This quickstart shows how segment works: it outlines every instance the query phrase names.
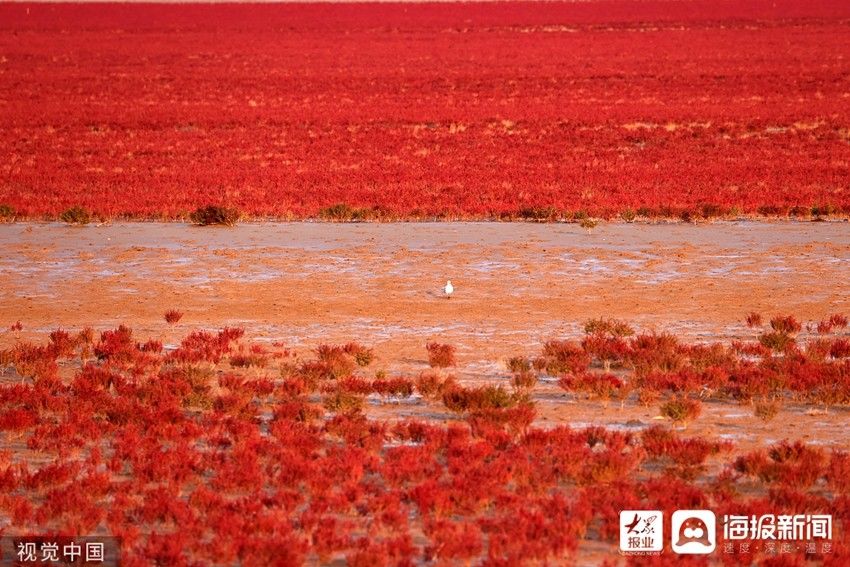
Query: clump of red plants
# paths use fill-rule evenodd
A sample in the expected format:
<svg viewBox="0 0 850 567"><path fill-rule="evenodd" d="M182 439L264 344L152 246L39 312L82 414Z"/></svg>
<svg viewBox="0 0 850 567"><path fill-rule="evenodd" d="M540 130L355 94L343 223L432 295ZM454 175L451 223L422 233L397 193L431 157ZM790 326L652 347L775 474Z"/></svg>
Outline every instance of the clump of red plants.
<svg viewBox="0 0 850 567"><path fill-rule="evenodd" d="M167 310L164 315L164 318L167 323L173 325L178 323L182 319L183 313L179 311L174 309Z"/></svg>
<svg viewBox="0 0 850 567"><path fill-rule="evenodd" d="M444 368L456 366L456 349L453 345L434 342L430 342L426 344L429 365L433 368Z"/></svg>
<svg viewBox="0 0 850 567"><path fill-rule="evenodd" d="M0 352L0 516L5 522L4 535L65 533L119 536L122 564L300 564L313 561L374 565L434 563L541 564L574 560L584 541L616 549L619 509L714 509L720 513L831 510L838 522L847 522L850 460L846 452L781 440L765 449L735 455L732 443L685 435L661 426L629 431L544 425L537 414L536 387L511 388L501 384L468 384L431 368L414 377L367 371L375 352L359 344L320 345L301 359L280 343L251 344L241 328L190 331L174 351L164 352L161 344L124 326L99 332L56 329L42 343L18 341ZM607 373L598 343L548 342L538 360L519 357L508 363L513 373L534 375L558 368L561 387L596 398L624 396L646 389L680 405L714 396L718 402L772 399L781 393L811 402L847 403L848 361L820 347L807 350L804 342L779 353L738 346L690 344L661 333L618 334L592 331L590 335L623 341L610 360L618 369ZM374 406L404 401L437 413L439 419L379 418ZM847 533L837 530L833 560L846 562Z"/></svg>

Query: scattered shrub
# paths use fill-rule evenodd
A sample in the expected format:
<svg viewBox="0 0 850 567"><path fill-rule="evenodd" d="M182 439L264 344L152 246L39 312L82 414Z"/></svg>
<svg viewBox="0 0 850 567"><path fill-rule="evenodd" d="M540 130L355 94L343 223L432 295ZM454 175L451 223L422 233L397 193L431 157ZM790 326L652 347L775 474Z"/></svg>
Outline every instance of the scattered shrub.
<svg viewBox="0 0 850 567"><path fill-rule="evenodd" d="M644 377L653 372L674 373L682 369L687 362L687 358L676 337L668 332L658 333L653 332L636 336L630 342L624 356L626 362L631 364L637 377Z"/></svg>
<svg viewBox="0 0 850 567"><path fill-rule="evenodd" d="M523 219L543 222L546 221L554 221L558 219L558 211L553 207L523 207L518 212L518 216Z"/></svg>
<svg viewBox="0 0 850 567"><path fill-rule="evenodd" d="M176 310L172 309L165 312L164 317L165 321L169 324L175 324L179 322L183 317L183 313Z"/></svg>
<svg viewBox="0 0 850 567"><path fill-rule="evenodd" d="M355 358L348 354L344 347L339 346L322 344L317 347L316 352L319 364L313 366L313 370L318 370L322 378L336 379L350 375L354 371L356 364Z"/></svg>
<svg viewBox="0 0 850 567"><path fill-rule="evenodd" d="M348 342L343 348L346 354L354 357L356 364L361 367L366 367L370 365L374 359L374 353L372 349L363 346L355 342Z"/></svg>
<svg viewBox="0 0 850 567"><path fill-rule="evenodd" d="M496 444L500 445L519 435L526 433L536 417L537 413L533 403L524 402L508 408L488 408L471 411L466 418L474 435L487 439Z"/></svg>
<svg viewBox="0 0 850 567"><path fill-rule="evenodd" d="M15 220L16 215L16 211L11 207L5 204L0 204L0 222L11 222Z"/></svg>
<svg viewBox="0 0 850 567"><path fill-rule="evenodd" d="M796 343L795 339L786 333L784 332L768 332L759 336L759 342L765 347L777 352L783 352L787 350Z"/></svg>
<svg viewBox="0 0 850 567"><path fill-rule="evenodd" d="M793 335L801 331L802 327L801 323L792 315L788 315L786 316L775 316L770 321L770 326L775 332L789 335Z"/></svg>
<svg viewBox="0 0 850 567"><path fill-rule="evenodd" d="M774 419L781 409L781 403L775 399L767 399L754 403L754 416L765 422L768 422Z"/></svg>
<svg viewBox="0 0 850 567"><path fill-rule="evenodd" d="M751 328L759 327L763 324L762 315L756 312L750 312L746 318L746 322L747 326Z"/></svg>
<svg viewBox="0 0 850 567"><path fill-rule="evenodd" d="M455 386L457 382L453 376L442 377L436 372L430 371L421 373L416 380L416 389L425 399L440 399L444 391Z"/></svg>
<svg viewBox="0 0 850 567"><path fill-rule="evenodd" d="M818 323L816 328L818 333L825 334L831 333L836 329L843 329L847 327L848 323L847 317L839 314L833 314L828 318Z"/></svg>
<svg viewBox="0 0 850 567"><path fill-rule="evenodd" d="M829 317L828 321L833 328L838 328L843 329L848 327L848 317L840 314L834 314Z"/></svg>
<svg viewBox="0 0 850 567"><path fill-rule="evenodd" d="M534 372L529 370L527 371L522 371L514 373L512 377L511 383L514 389L519 392L526 392L532 389L536 386L538 381L537 376Z"/></svg>
<svg viewBox="0 0 850 567"><path fill-rule="evenodd" d="M371 384L371 390L375 393L385 396L394 396L406 398L412 396L414 389L414 385L411 380L401 377L386 379L376 379Z"/></svg>
<svg viewBox="0 0 850 567"><path fill-rule="evenodd" d="M169 354L168 360L185 364L195 364L203 362L218 364L225 354L229 354L233 343L242 337L245 329L226 327L216 334L206 331L194 331L182 340L179 348Z"/></svg>
<svg viewBox="0 0 850 567"><path fill-rule="evenodd" d="M517 373L529 372L532 370L532 366L531 362L528 358L524 357L513 357L508 360L506 364L509 371L516 374Z"/></svg>
<svg viewBox="0 0 850 567"><path fill-rule="evenodd" d="M592 398L606 401L614 398L620 398L624 396L625 392L625 383L617 377L611 374L598 374L585 372L578 374L572 374L564 376L559 380L559 385L564 389L568 391L586 393Z"/></svg>
<svg viewBox="0 0 850 567"><path fill-rule="evenodd" d="M698 418L702 410L702 403L698 400L689 398L685 396L677 396L672 398L662 405L660 409L662 415L670 419L676 423L682 423L686 424Z"/></svg>
<svg viewBox="0 0 850 567"><path fill-rule="evenodd" d="M544 370L551 376L557 376L566 373L572 373L583 372L587 367L590 362L590 358L583 348L572 341L551 340L544 343L542 357L535 360L534 365L538 370Z"/></svg>
<svg viewBox="0 0 850 567"><path fill-rule="evenodd" d="M587 218L583 218L579 220L580 226L585 229L589 231L594 228L598 226L599 221L595 219Z"/></svg>
<svg viewBox="0 0 850 567"><path fill-rule="evenodd" d="M513 406L516 401L502 386L485 385L480 387L467 388L456 386L443 390L442 397L443 404L450 410L459 413L491 409L501 409Z"/></svg>
<svg viewBox="0 0 850 567"><path fill-rule="evenodd" d="M268 353L259 345L253 345L248 352L240 351L230 356L229 363L233 368L265 368L268 364L269 360Z"/></svg>
<svg viewBox="0 0 850 567"><path fill-rule="evenodd" d="M339 203L320 210L319 215L320 217L328 220L341 221L352 220L355 215L355 209L344 203Z"/></svg>
<svg viewBox="0 0 850 567"><path fill-rule="evenodd" d="M90 214L86 209L76 206L66 210L60 214L60 220L68 224L81 226L89 224L92 219Z"/></svg>
<svg viewBox="0 0 850 567"><path fill-rule="evenodd" d="M649 458L671 463L665 471L686 480L692 480L699 474L705 471L704 464L707 458L727 450L731 449L731 443L710 441L700 438L682 438L670 429L657 425L649 428L641 434L642 446Z"/></svg>
<svg viewBox="0 0 850 567"><path fill-rule="evenodd" d="M638 388L637 397L637 402L646 407L654 405L659 399L662 393L655 389L644 387Z"/></svg>
<svg viewBox="0 0 850 567"><path fill-rule="evenodd" d="M613 319L607 319L600 318L596 319L591 319L586 321L583 326L585 334L590 335L599 335L624 338L634 335L634 330L630 325L625 322Z"/></svg>
<svg viewBox="0 0 850 567"><path fill-rule="evenodd" d="M334 391L323 398L323 407L330 412L341 413L349 413L361 410L364 404L364 400L362 396L340 389Z"/></svg>
<svg viewBox="0 0 850 567"><path fill-rule="evenodd" d="M214 225L227 226L233 226L238 222L240 215L239 210L213 205L209 205L204 207L200 207L191 213L189 218L192 223L201 226L210 226Z"/></svg>
<svg viewBox="0 0 850 567"><path fill-rule="evenodd" d="M850 340L846 339L837 339L832 342L829 352L831 357L836 359L845 358L850 358Z"/></svg>
<svg viewBox="0 0 850 567"><path fill-rule="evenodd" d="M428 352L429 364L432 368L444 368L456 366L455 348L453 345L430 342L425 346Z"/></svg>

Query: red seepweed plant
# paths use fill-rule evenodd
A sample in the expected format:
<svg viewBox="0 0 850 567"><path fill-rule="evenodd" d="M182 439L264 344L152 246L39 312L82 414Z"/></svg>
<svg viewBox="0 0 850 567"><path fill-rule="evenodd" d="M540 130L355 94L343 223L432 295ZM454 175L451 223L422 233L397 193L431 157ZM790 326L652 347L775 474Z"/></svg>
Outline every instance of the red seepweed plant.
<svg viewBox="0 0 850 567"><path fill-rule="evenodd" d="M33 381L0 381L0 436L19 443L0 453L0 512L7 521L5 534L58 530L106 533L122 537L121 558L129 564L229 563L306 562L316 557L379 564L464 561L515 564L527 561L556 563L576 559L580 543L615 549L618 529L617 511L624 508L665 510L706 508L733 513L766 510L841 510L846 500L847 453L795 442L777 443L763 451L730 455L730 444L701 436L687 437L657 426L635 432L548 425L538 413L534 397L493 384L466 386L433 370L417 379L376 373L374 378L354 374L312 381L313 366L271 356L265 369L229 365L234 355L269 353L244 343L241 329L191 332L172 353L163 352L155 340L140 338L126 326L99 334L55 330L43 344L22 343L0 353L0 371L26 367ZM797 403L810 403L826 395L850 404L845 359L825 355L820 345L778 355L674 341L659 335L640 335L628 340L629 354L615 378L678 400L715 396L715 403L798 394ZM414 388L427 398L410 405L443 402L447 410L427 423L408 418L381 420L378 396L408 396ZM359 367L344 347L327 346L316 351L315 365L345 356L351 369ZM564 381L568 387L611 377L589 372ZM77 351L89 342L99 356L80 365ZM531 362L518 360L510 367L526 372ZM839 531L835 540L845 546L848 536ZM831 346L843 339L819 337Z"/></svg>
<svg viewBox="0 0 850 567"><path fill-rule="evenodd" d="M169 324L176 324L183 318L183 313L173 309L171 309L165 312L164 317L165 321Z"/></svg>
<svg viewBox="0 0 850 567"><path fill-rule="evenodd" d="M425 345L428 352L428 359L429 365L433 368L445 368L455 366L457 363L455 354L456 350L453 345L430 342Z"/></svg>
<svg viewBox="0 0 850 567"><path fill-rule="evenodd" d="M747 315L745 320L748 327L752 328L761 327L763 323L762 315L756 312L752 312Z"/></svg>

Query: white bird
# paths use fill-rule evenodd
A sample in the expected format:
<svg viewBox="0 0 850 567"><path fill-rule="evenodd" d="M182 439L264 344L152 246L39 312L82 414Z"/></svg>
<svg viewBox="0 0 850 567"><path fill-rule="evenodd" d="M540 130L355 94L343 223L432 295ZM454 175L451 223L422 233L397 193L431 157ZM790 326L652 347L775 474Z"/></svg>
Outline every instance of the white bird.
<svg viewBox="0 0 850 567"><path fill-rule="evenodd" d="M454 288L450 280L446 282L444 289L447 298L450 298L454 290Z"/></svg>

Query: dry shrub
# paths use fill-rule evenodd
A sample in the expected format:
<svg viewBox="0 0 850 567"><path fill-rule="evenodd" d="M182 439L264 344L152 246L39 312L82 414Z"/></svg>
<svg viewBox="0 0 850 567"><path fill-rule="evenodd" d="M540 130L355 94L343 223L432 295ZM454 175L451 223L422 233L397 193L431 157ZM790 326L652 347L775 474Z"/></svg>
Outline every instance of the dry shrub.
<svg viewBox="0 0 850 567"><path fill-rule="evenodd" d="M16 211L11 207L5 204L0 204L0 222L14 222L16 215Z"/></svg>
<svg viewBox="0 0 850 567"><path fill-rule="evenodd" d="M374 359L374 351L370 348L365 347L356 342L350 342L343 346L343 349L347 355L354 357L355 362L358 366L363 367L369 366Z"/></svg>
<svg viewBox="0 0 850 567"><path fill-rule="evenodd" d="M597 318L588 320L584 324L584 333L590 335L605 335L615 337L628 337L634 335L634 329L629 325L623 321L612 319Z"/></svg>
<svg viewBox="0 0 850 567"><path fill-rule="evenodd" d="M214 225L227 226L233 226L238 222L240 215L239 210L213 205L209 205L204 207L200 207L190 214L190 219L192 223L201 226L210 226Z"/></svg>
<svg viewBox="0 0 850 567"><path fill-rule="evenodd" d="M442 397L443 404L451 411L458 413L491 409L502 409L510 407L516 403L516 399L501 386L487 385L470 388L466 388L457 385L443 390Z"/></svg>
<svg viewBox="0 0 850 567"><path fill-rule="evenodd" d="M527 372L532 370L532 366L531 361L525 357L513 357L508 360L506 364L508 369L513 373Z"/></svg>
<svg viewBox="0 0 850 567"><path fill-rule="evenodd" d="M456 350L453 345L431 342L426 345L429 358L429 365L433 368L444 368L456 366L456 359L455 354Z"/></svg>
<svg viewBox="0 0 850 567"><path fill-rule="evenodd" d="M239 368L265 368L268 363L268 356L262 352L253 350L247 353L243 352L239 352L231 356L229 360L230 367Z"/></svg>
<svg viewBox="0 0 850 567"><path fill-rule="evenodd" d="M90 214L86 209L76 206L63 211L60 215L60 220L66 223L73 225L82 226L90 223L92 219Z"/></svg>
<svg viewBox="0 0 850 567"><path fill-rule="evenodd" d="M537 385L538 379L536 374L531 371L521 371L513 374L511 382L514 389L519 392L526 392L532 389Z"/></svg>
<svg viewBox="0 0 850 567"><path fill-rule="evenodd" d="M448 376L444 378L434 371L422 372L417 378L415 386L417 391L426 399L440 399L444 391L448 389L456 386L456 380L454 376Z"/></svg>
<svg viewBox="0 0 850 567"><path fill-rule="evenodd" d="M325 219L335 221L346 221L353 220L358 217L358 210L345 203L338 203L322 209L319 213L319 217Z"/></svg>
<svg viewBox="0 0 850 567"><path fill-rule="evenodd" d="M763 322L761 314L756 312L752 312L747 315L746 320L747 327L753 328L761 326Z"/></svg>
<svg viewBox="0 0 850 567"><path fill-rule="evenodd" d="M793 346L796 342L794 338L785 332L776 331L765 333L759 336L759 341L763 346L776 352L784 352Z"/></svg>
<svg viewBox="0 0 850 567"><path fill-rule="evenodd" d="M330 412L341 413L347 413L360 411L364 404L364 398L354 393L341 389L337 389L323 398L323 407Z"/></svg>
<svg viewBox="0 0 850 567"><path fill-rule="evenodd" d="M646 407L653 405L657 402L660 397L660 393L658 390L651 388L643 387L638 390L637 399L639 403Z"/></svg>
<svg viewBox="0 0 850 567"><path fill-rule="evenodd" d="M524 207L519 209L518 214L519 217L526 220L541 221L551 222L557 219L559 215L557 210L553 207Z"/></svg>
<svg viewBox="0 0 850 567"><path fill-rule="evenodd" d="M512 378L511 382L514 389L519 392L524 392L534 388L537 383L537 377L530 360L525 357L512 357L506 362L507 368L512 372Z"/></svg>
<svg viewBox="0 0 850 567"><path fill-rule="evenodd" d="M86 327L78 333L78 341L83 344L92 345L94 342L95 336L95 332L93 328L89 327Z"/></svg>
<svg viewBox="0 0 850 567"><path fill-rule="evenodd" d="M322 344L317 347L316 352L319 364L319 369L324 378L336 379L350 375L354 371L356 364L355 359L346 352L344 347L333 345Z"/></svg>
<svg viewBox="0 0 850 567"><path fill-rule="evenodd" d="M789 335L793 335L801 331L802 327L801 323L792 315L788 315L786 316L775 316L770 321L770 326L775 332Z"/></svg>
<svg viewBox="0 0 850 567"><path fill-rule="evenodd" d="M765 399L755 403L753 411L755 417L765 422L768 422L775 418L781 408L781 403L775 399Z"/></svg>
<svg viewBox="0 0 850 567"><path fill-rule="evenodd" d="M322 385L320 389L324 393L333 393L338 389L350 393L363 396L371 394L373 390L372 385L368 380L354 376L344 377L335 382L329 382Z"/></svg>
<svg viewBox="0 0 850 567"><path fill-rule="evenodd" d="M805 351L805 356L814 361L820 362L824 362L826 358L830 355L830 351L833 343L829 339L823 338L816 338L808 341L805 346L804 353Z"/></svg>
<svg viewBox="0 0 850 567"><path fill-rule="evenodd" d="M836 329L845 329L848 325L848 321L847 317L840 314L834 314L817 324L817 332L823 334L831 333Z"/></svg>
<svg viewBox="0 0 850 567"><path fill-rule="evenodd" d="M181 319L184 313L173 309L171 309L165 312L164 317L165 321L169 324L174 324L178 323Z"/></svg>
<svg viewBox="0 0 850 567"><path fill-rule="evenodd" d="M686 424L698 418L702 410L702 404L699 400L687 398L686 396L677 396L672 398L662 405L660 409L662 415L670 419L676 423L681 423Z"/></svg>

